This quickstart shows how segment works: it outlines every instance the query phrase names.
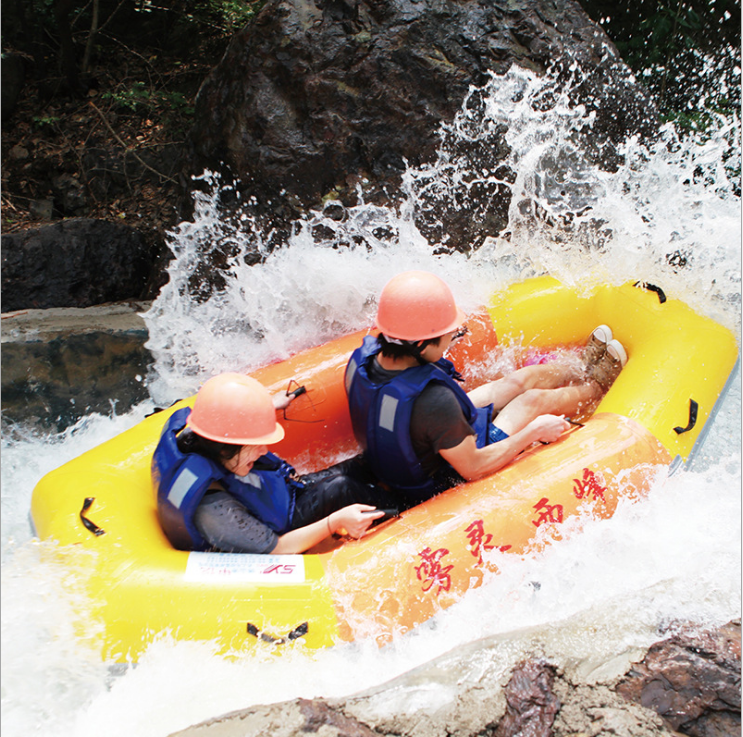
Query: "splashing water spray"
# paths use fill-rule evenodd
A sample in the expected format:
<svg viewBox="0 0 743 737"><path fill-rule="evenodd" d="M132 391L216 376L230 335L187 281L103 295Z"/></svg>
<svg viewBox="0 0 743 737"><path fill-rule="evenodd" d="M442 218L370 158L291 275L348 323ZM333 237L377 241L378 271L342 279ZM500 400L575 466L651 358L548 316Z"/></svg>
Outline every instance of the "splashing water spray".
<svg viewBox="0 0 743 737"><path fill-rule="evenodd" d="M223 370L245 371L372 323L377 295L389 277L404 269L425 268L446 278L466 311L480 306L493 290L517 279L548 273L573 286L649 280L740 334L739 117L717 123L701 135L681 137L669 124L648 144L631 138L620 147L612 169L598 166L584 144L593 120L583 109L568 106L568 88L557 88L552 79L514 68L470 93L454 121L441 127L441 147L435 162L405 172L398 205L383 207L360 202L336 219L329 210L308 213L279 248L251 214L250 202L230 220L222 219L220 178L205 172L206 191L196 195L194 219L171 232L170 280L145 316L155 365L149 383L152 400L159 405L195 392L204 379ZM32 488L44 473L139 421L151 403L117 418L90 418L63 438L18 435L3 439L3 721L8 733L82 737L99 733L102 722L110 734L161 737L201 720L247 706L303 696L340 696L379 684L450 650L496 634L504 638L491 655L505 670L523 654L519 631L535 627L552 653L603 655L654 641L660 624L686 619L717 624L739 615L740 580L740 390L737 385L708 437L706 462L695 472L675 476L641 504L621 505L614 517L600 524L581 519L582 532L545 549L537 558L498 561L500 575L427 624L382 650L363 642L344 645L308 656L297 649L277 659L267 647L236 662L217 657L207 644L160 640L137 665L115 679L70 637L68 603L56 596L55 572L37 567L38 553L24 522ZM479 236L465 249L449 230L457 209L466 206ZM445 675L454 685L468 667L451 657ZM394 698L409 706L415 694L401 687ZM217 267L216 289L202 289ZM435 691L437 698L451 691L445 684Z"/></svg>

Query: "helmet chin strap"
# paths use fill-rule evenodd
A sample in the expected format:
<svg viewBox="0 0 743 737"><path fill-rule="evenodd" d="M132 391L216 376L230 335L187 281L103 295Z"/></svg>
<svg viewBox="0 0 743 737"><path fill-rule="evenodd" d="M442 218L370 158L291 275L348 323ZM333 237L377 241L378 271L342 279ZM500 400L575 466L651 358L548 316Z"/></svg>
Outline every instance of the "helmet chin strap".
<svg viewBox="0 0 743 737"><path fill-rule="evenodd" d="M425 341L421 341L419 342L410 344L411 351L413 354L414 358L418 361L419 365L424 365L429 362L422 356L422 351L426 349L421 347Z"/></svg>

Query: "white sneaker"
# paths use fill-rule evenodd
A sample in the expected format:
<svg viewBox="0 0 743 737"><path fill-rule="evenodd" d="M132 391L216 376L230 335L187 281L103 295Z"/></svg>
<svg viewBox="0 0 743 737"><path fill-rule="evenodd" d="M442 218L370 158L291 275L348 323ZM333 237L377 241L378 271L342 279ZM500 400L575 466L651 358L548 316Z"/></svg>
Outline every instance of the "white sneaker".
<svg viewBox="0 0 743 737"><path fill-rule="evenodd" d="M628 358L625 348L617 339L612 339L607 342L607 353L613 358L620 363L622 368L626 365Z"/></svg>

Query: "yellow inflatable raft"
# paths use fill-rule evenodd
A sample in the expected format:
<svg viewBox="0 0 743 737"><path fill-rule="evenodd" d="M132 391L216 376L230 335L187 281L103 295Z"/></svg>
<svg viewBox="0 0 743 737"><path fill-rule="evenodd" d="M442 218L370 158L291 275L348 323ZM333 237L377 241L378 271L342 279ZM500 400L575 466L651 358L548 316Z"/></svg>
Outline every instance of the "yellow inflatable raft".
<svg viewBox="0 0 743 737"><path fill-rule="evenodd" d="M619 498L645 495L660 470L688 460L701 441L737 361L738 346L731 332L655 289L640 284L601 288L587 296L545 277L520 283L494 295L487 309L469 319L470 339L457 344L451 355L472 385L483 379L491 358L507 349L518 355L581 346L596 324L608 323L628 351L629 362L591 418L553 444L531 449L491 478L457 487L376 527L360 541L331 541L304 555L244 555L177 551L170 546L158 523L155 491L150 480L150 460L166 417L193 398L155 415L44 477L32 493L32 516L39 539L56 541L52 554L67 570L66 584L83 593L79 627L80 636L92 641L106 660L136 660L153 640L164 632L178 639L214 641L221 652L238 654L261 640L282 643L295 640L315 649L340 641L372 638L381 643L416 626L457 601L497 568L493 559L504 553L522 554L535 548L546 533L554 537L567 517L581 513L610 517ZM309 350L252 374L274 393L295 382L308 388L286 411L286 439L272 449L306 473L359 452L352 435L343 385L344 368L351 351L361 342L361 332Z"/></svg>

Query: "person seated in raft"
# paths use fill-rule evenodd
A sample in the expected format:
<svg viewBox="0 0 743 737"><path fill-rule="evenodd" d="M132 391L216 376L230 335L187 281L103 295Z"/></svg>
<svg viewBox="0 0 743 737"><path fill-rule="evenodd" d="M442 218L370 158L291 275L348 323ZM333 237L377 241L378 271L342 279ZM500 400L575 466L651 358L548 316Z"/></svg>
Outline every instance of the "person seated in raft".
<svg viewBox="0 0 743 737"><path fill-rule="evenodd" d="M166 535L175 548L183 550L208 550L237 553L282 554L303 552L343 528L352 537L361 537L375 520L385 515L374 507L395 507L395 502L386 492L371 485L347 463L299 479L290 465L268 451L268 446L284 438L284 429L276 420L276 408L268 391L254 378L235 373L227 373L208 379L198 392L192 409L186 408L175 411L165 425L152 459L152 474L157 493L159 519ZM292 397L277 401L278 408L287 405Z"/></svg>
<svg viewBox="0 0 743 737"><path fill-rule="evenodd" d="M374 474L387 488L407 497L409 507L459 483L483 478L496 472L535 442L554 443L570 425L563 415L571 416L597 401L613 382L628 359L624 349L605 324L594 330L583 353L583 369L557 362L526 366L466 393L459 385L461 377L444 355L452 344L466 332L464 313L458 308L448 284L435 275L422 271L409 271L391 278L380 295L376 323L381 335L365 337L362 346L353 352L346 369L345 381L354 433Z"/></svg>

